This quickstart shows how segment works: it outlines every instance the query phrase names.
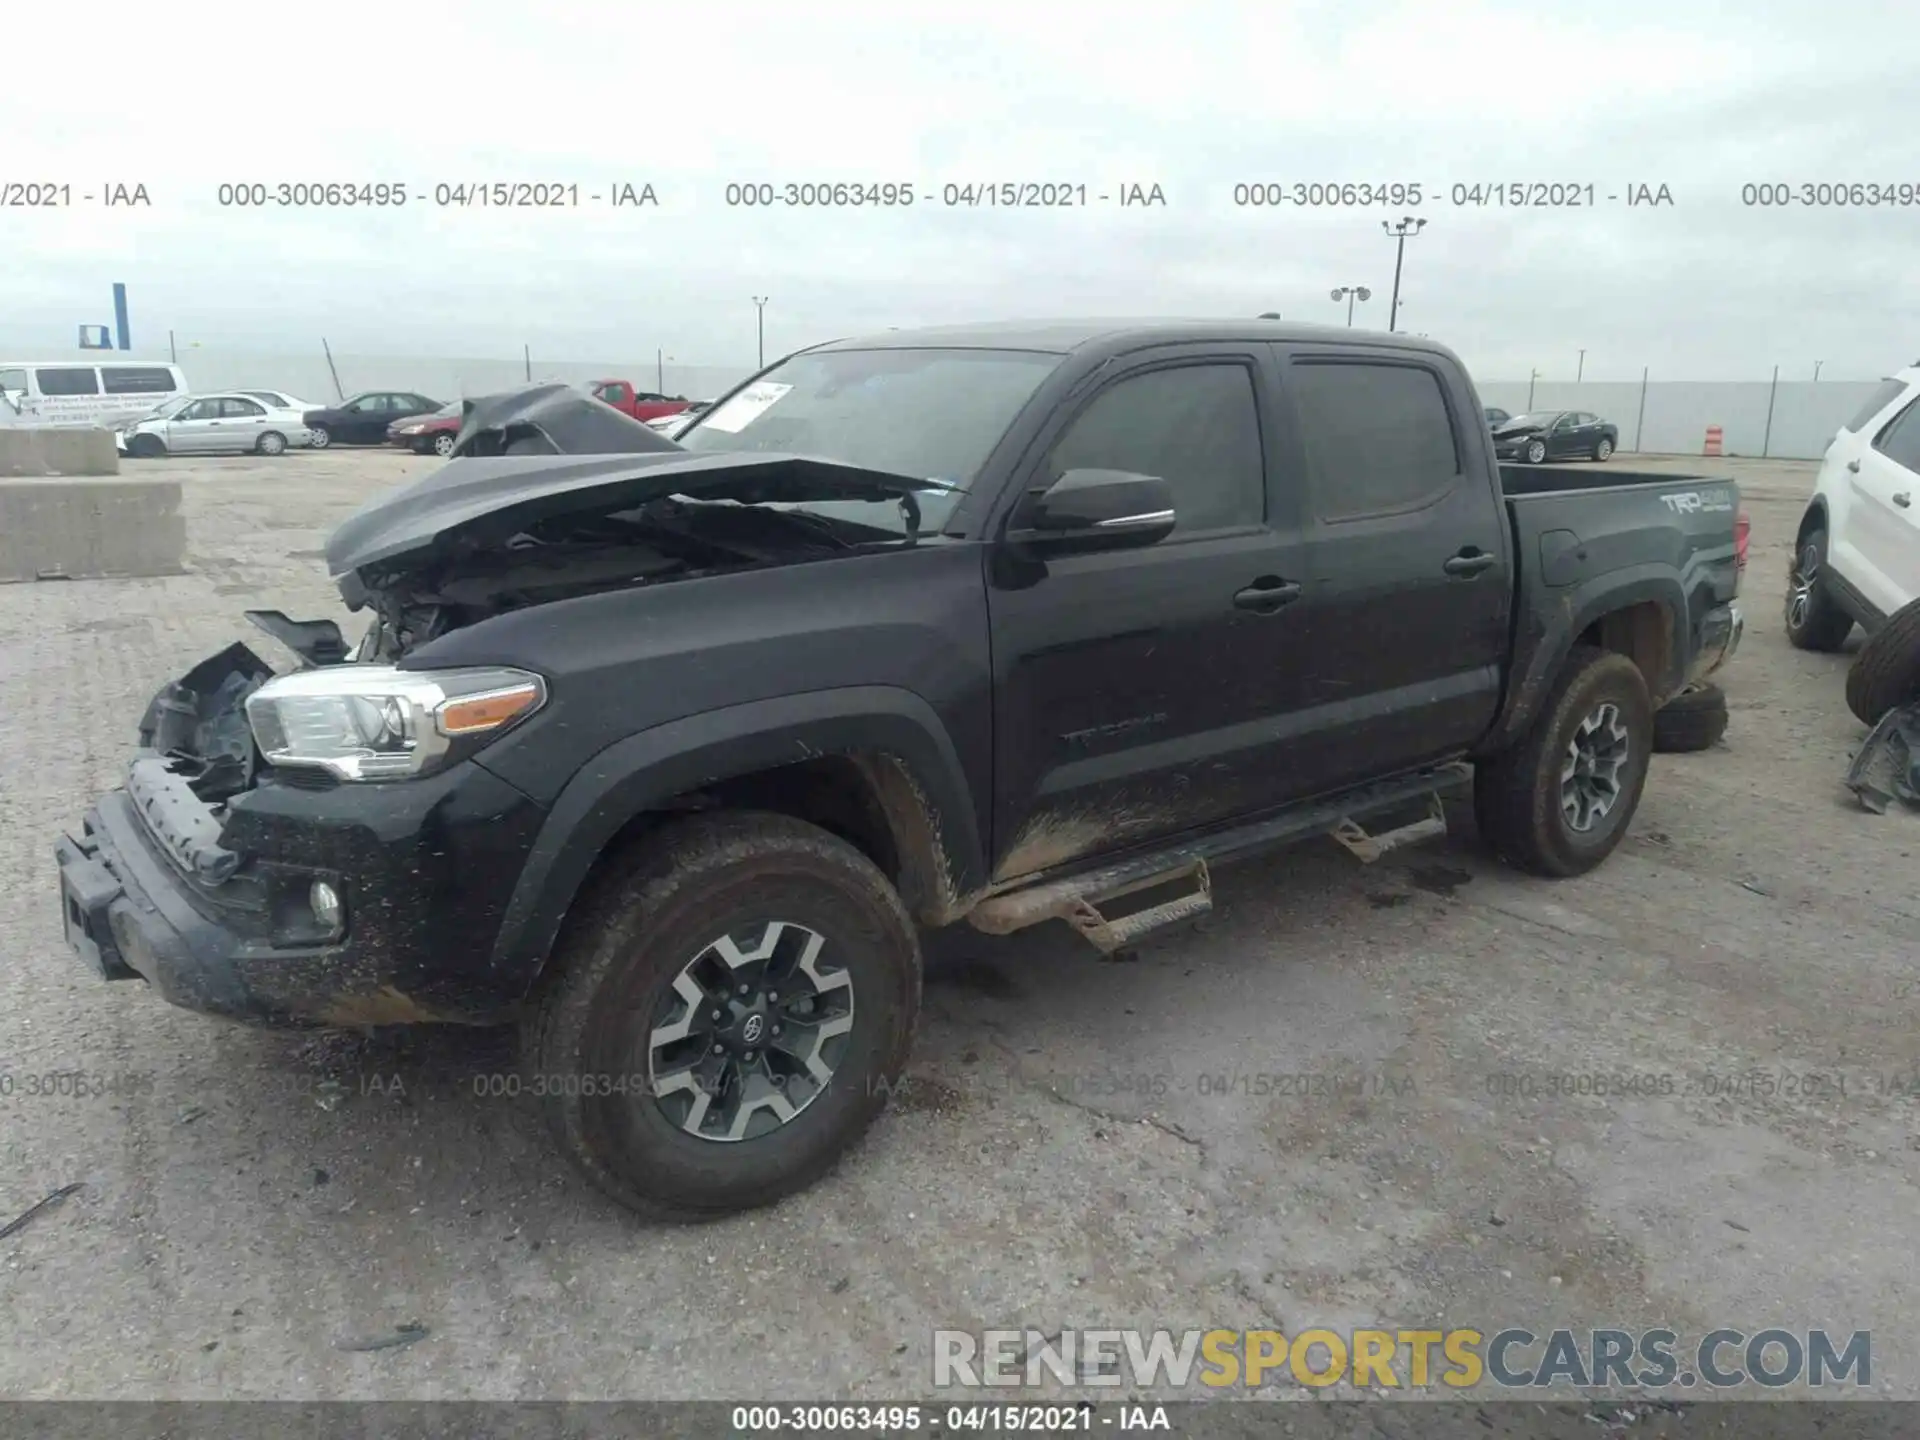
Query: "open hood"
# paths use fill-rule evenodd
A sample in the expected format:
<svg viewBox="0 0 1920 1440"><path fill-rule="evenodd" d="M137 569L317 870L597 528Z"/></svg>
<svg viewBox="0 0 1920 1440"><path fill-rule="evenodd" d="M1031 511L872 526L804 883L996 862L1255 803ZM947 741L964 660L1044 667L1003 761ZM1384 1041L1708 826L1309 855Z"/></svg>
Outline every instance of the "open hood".
<svg viewBox="0 0 1920 1440"><path fill-rule="evenodd" d="M798 503L851 499L881 500L949 488L944 482L907 477L795 455L758 452L692 452L572 387L549 385L469 402L453 459L409 485L376 497L337 527L326 544L327 565L349 607L358 610L367 600L366 566L410 568L444 558L507 550L508 543L542 520L588 509L613 514L675 495L747 503Z"/></svg>

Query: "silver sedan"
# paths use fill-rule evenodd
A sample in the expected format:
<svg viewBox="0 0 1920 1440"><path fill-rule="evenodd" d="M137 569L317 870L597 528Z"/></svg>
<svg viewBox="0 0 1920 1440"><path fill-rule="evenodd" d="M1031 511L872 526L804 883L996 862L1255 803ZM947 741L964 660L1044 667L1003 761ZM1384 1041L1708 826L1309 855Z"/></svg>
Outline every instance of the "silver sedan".
<svg viewBox="0 0 1920 1440"><path fill-rule="evenodd" d="M149 414L120 428L115 437L120 452L137 458L180 453L254 453L270 456L282 454L290 447L307 446L312 437L299 412L276 408L251 395L237 392L183 397L162 404Z"/></svg>

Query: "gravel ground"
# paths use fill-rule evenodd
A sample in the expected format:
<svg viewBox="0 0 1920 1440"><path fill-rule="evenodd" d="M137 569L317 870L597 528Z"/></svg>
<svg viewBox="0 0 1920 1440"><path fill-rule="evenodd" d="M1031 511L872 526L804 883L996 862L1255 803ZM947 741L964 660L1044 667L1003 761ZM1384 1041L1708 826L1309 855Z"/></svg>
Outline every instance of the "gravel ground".
<svg viewBox="0 0 1920 1440"><path fill-rule="evenodd" d="M1920 817L1860 813L1838 783L1862 732L1841 701L1846 658L1791 651L1777 621L1788 550L1812 466L1732 461L1754 520L1746 643L1724 678L1734 712L1727 740L1704 755L1659 757L1628 841L1596 874L1557 884L1517 877L1483 856L1464 816L1453 837L1363 867L1328 841L1223 871L1206 926L1149 941L1135 963L1108 964L1059 926L998 941L964 931L936 937L912 1082L861 1149L825 1184L771 1211L696 1229L646 1228L584 1189L527 1128L516 1102L481 1094L509 1051L489 1033L286 1036L210 1021L85 974L60 941L52 842L119 773L140 708L162 681L244 634L243 607L338 613L317 557L327 529L369 494L431 464L394 454L337 453L164 465L186 479L192 575L164 580L0 585L0 1222L67 1184L83 1188L0 1243L0 1394L25 1398L894 1398L930 1394L934 1327L1529 1327L1872 1329L1876 1394L1918 1397L1914 1225L1920 1146L1911 1106L1886 1083L1917 1070L1914 876ZM62 1070L120 1081L126 1093L80 1097L28 1094L29 1077ZM1666 1094L1595 1096L1559 1076L1636 1075ZM339 1347L413 1323L429 1329L417 1344L367 1353Z"/></svg>

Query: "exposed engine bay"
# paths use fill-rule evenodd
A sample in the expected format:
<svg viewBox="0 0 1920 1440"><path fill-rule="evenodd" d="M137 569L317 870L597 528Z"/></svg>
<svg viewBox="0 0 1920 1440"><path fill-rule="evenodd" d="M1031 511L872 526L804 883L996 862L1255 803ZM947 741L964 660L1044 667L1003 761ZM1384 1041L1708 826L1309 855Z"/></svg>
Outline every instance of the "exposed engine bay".
<svg viewBox="0 0 1920 1440"><path fill-rule="evenodd" d="M901 543L900 532L877 530L800 511L669 498L610 515L592 511L540 520L501 545L478 541L455 545L430 560L368 566L359 576L377 620L354 657L359 661L390 662L438 636L504 612L600 592L827 557L865 543Z"/></svg>

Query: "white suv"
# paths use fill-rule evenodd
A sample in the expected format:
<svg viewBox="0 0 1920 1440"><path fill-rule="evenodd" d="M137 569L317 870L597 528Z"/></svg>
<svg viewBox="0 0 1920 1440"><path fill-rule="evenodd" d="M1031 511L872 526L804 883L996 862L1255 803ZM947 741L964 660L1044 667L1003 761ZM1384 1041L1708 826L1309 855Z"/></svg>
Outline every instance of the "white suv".
<svg viewBox="0 0 1920 1440"><path fill-rule="evenodd" d="M1839 650L1857 621L1872 635L1920 595L1920 362L1885 380L1863 408L1840 430L1826 451L1813 496L1799 527L1786 608L1787 638L1800 649Z"/></svg>

